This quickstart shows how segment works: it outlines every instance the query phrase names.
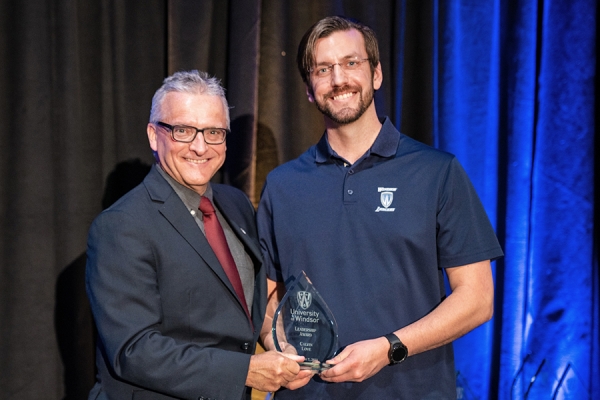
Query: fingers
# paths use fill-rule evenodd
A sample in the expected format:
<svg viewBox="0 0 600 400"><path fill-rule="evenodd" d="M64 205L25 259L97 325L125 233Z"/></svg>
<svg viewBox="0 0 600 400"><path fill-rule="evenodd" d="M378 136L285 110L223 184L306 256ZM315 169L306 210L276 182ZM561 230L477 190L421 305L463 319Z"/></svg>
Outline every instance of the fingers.
<svg viewBox="0 0 600 400"><path fill-rule="evenodd" d="M326 361L326 363L334 365L338 364L346 359L352 352L352 348L348 349L349 348L345 348L343 351L336 355L333 359Z"/></svg>
<svg viewBox="0 0 600 400"><path fill-rule="evenodd" d="M248 375L246 381L246 385L262 391L273 391L277 390L282 386L286 386L290 385L296 388L305 385L308 381L305 374L300 375L300 379L296 381L297 377L300 372L299 362L303 361L305 357L289 354L284 354L273 351L267 351L267 352L251 356Z"/></svg>
<svg viewBox="0 0 600 400"><path fill-rule="evenodd" d="M320 376L324 381L333 382L347 382L345 381L359 382L364 379L362 371L358 369L360 367L354 362L349 361L337 364L333 367L321 373Z"/></svg>
<svg viewBox="0 0 600 400"><path fill-rule="evenodd" d="M302 356L299 356L295 354L281 353L279 353L283 356L287 358L296 362L296 363L300 363L304 361L306 359Z"/></svg>
<svg viewBox="0 0 600 400"><path fill-rule="evenodd" d="M382 345L383 341L376 339L356 343L347 347L338 355L328 362L335 366L321 373L320 376L323 380L330 382L342 382L346 381L361 382L379 372L383 367L387 365L387 356Z"/></svg>
<svg viewBox="0 0 600 400"><path fill-rule="evenodd" d="M309 370L301 370L297 375L295 379L289 382L285 386L286 388L290 390L294 390L304 386L311 380L315 373L313 371Z"/></svg>
<svg viewBox="0 0 600 400"><path fill-rule="evenodd" d="M297 351L293 345L286 343L280 343L281 349L282 347L282 352L286 354L292 354L297 355Z"/></svg>

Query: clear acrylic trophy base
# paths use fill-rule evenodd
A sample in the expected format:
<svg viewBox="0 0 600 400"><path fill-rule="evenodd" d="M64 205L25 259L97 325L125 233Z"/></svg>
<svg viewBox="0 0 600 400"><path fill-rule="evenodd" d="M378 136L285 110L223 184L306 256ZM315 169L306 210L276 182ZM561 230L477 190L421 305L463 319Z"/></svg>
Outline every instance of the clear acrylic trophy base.
<svg viewBox="0 0 600 400"><path fill-rule="evenodd" d="M323 363L316 361L318 362L303 362L299 363L301 371L302 370L311 370L320 373L329 369L335 365L324 363Z"/></svg>

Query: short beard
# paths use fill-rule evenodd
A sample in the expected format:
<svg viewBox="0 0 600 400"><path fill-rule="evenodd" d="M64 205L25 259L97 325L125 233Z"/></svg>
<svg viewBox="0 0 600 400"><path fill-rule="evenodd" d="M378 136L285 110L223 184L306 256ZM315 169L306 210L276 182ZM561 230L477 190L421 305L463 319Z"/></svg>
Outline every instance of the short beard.
<svg viewBox="0 0 600 400"><path fill-rule="evenodd" d="M344 125L352 123L358 120L365 112L369 107L373 101L374 95L374 89L371 83L371 85L365 93L363 99L363 92L358 90L356 91L359 96L358 108L354 109L350 108L345 108L336 112L331 107L327 101L320 101L315 98L315 104L318 110L335 123L339 125ZM335 93L342 93L351 89L348 85L328 93L325 97L327 99L335 95Z"/></svg>

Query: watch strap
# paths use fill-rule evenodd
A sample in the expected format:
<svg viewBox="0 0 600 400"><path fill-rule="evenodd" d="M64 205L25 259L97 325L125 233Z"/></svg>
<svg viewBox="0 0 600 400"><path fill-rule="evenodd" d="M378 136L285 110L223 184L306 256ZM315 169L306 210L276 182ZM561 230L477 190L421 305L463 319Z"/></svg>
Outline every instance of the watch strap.
<svg viewBox="0 0 600 400"><path fill-rule="evenodd" d="M390 342L390 348L388 354L389 361L389 365L394 365L399 363L403 361L407 358L408 354L408 349L394 333L385 334L385 338Z"/></svg>

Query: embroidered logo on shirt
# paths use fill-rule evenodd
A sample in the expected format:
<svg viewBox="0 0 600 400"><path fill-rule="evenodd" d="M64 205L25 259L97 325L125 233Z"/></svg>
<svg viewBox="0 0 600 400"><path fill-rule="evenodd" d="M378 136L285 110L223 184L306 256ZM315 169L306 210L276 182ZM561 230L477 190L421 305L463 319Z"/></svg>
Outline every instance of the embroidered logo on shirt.
<svg viewBox="0 0 600 400"><path fill-rule="evenodd" d="M380 192L380 200L383 207L377 207L376 212L391 212L395 211L395 208L390 208L393 201L394 193L397 189L397 188L378 187L378 192Z"/></svg>

